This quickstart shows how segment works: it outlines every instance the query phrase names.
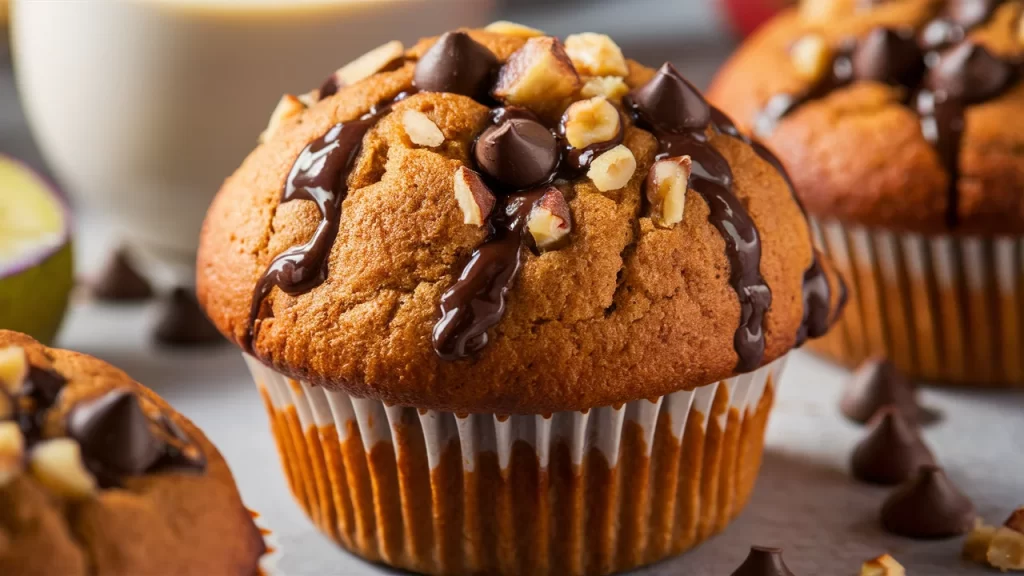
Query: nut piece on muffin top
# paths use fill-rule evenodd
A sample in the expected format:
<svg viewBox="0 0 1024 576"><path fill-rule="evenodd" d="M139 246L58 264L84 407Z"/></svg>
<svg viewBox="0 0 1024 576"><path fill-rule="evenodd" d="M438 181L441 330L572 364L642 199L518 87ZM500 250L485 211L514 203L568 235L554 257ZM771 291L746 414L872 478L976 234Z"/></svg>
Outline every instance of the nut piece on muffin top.
<svg viewBox="0 0 1024 576"><path fill-rule="evenodd" d="M201 432L158 397L115 368L93 358L72 352L47 348L21 334L0 329L0 574L49 574L74 575L155 574L255 576L265 547L261 536L240 498L227 465Z"/></svg>
<svg viewBox="0 0 1024 576"><path fill-rule="evenodd" d="M522 26L500 23L483 30L460 30L422 41L406 51L397 41L383 45L333 73L317 91L281 99L257 148L225 183L206 216L198 262L198 292L201 303L222 332L260 360L295 378L391 403L446 410L539 413L621 403L691 388L758 368L828 329L844 297L840 280L815 255L805 219L780 163L763 147L745 137L668 63L655 71L628 59L608 36L586 33L560 40Z"/></svg>
<svg viewBox="0 0 1024 576"><path fill-rule="evenodd" d="M803 0L798 8L782 14L747 41L722 70L708 94L710 99L734 116L740 126L765 140L785 163L810 213L819 217L907 232L933 233L949 231L988 234L1024 232L1024 132L1020 128L1024 119L1024 3L1018 0Z"/></svg>

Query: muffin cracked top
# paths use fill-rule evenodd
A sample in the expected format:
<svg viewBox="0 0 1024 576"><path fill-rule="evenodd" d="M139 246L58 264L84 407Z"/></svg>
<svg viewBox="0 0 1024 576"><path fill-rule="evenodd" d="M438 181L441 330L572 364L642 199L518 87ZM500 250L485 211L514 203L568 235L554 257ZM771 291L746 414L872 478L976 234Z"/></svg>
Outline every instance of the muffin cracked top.
<svg viewBox="0 0 1024 576"><path fill-rule="evenodd" d="M265 547L260 534L242 503L226 463L202 433L155 394L130 379L126 374L96 359L68 351L47 348L21 334L0 329L0 574L59 574L68 576L172 573L197 576L211 574L254 576Z"/></svg>
<svg viewBox="0 0 1024 576"><path fill-rule="evenodd" d="M779 163L766 149L746 138L669 64L656 71L630 61L607 35L579 34L560 40L518 25L499 22L485 29L453 31L405 50L397 41L381 46L334 73L317 91L282 98L258 147L221 189L206 218L198 261L198 294L207 312L223 333L262 361L295 378L396 404L468 412L538 413L614 404L704 385L770 363L804 340L825 333L843 297L840 282L812 251L808 228Z"/></svg>
<svg viewBox="0 0 1024 576"><path fill-rule="evenodd" d="M811 214L857 224L926 233L1020 234L1024 229L1024 91L1024 3L1018 0L804 0L799 7L782 14L748 41L724 67L709 93L710 99L735 117L740 126L759 136L781 156Z"/></svg>

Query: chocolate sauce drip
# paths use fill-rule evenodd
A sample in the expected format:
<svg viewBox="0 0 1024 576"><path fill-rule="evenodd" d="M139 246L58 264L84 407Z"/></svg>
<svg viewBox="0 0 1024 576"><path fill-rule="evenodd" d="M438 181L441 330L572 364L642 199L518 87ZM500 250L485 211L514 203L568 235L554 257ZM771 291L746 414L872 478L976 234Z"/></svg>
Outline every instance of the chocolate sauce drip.
<svg viewBox="0 0 1024 576"><path fill-rule="evenodd" d="M712 109L694 87L684 80L673 66L665 64L648 84L630 93L624 100L625 107L633 113L637 124L651 131L659 141L659 158L689 155L692 161L689 187L701 195L709 207L708 221L719 231L726 243L726 254L730 263L730 283L737 293L741 310L739 326L734 336L734 347L738 357L736 372L748 372L758 367L762 362L765 346L763 324L764 315L772 301L771 291L760 274L761 245L758 230L746 209L732 191L733 176L729 162L708 142L707 129L714 126ZM731 122L718 129L724 133L729 133Z"/></svg>
<svg viewBox="0 0 1024 576"><path fill-rule="evenodd" d="M507 295L516 279L524 261L526 246L526 224L530 213L546 190L542 188L523 193L513 194L500 199L488 224L490 231L488 238L474 251L457 280L441 297L441 318L433 328L433 344L436 352L442 359L450 361L462 359L484 348L488 342L487 330L497 324L504 315Z"/></svg>
<svg viewBox="0 0 1024 576"><path fill-rule="evenodd" d="M11 398L15 411L15 416L25 440L26 445L30 447L41 440L46 412L53 407L67 382L65 378L56 372L30 365L29 373L20 392Z"/></svg>
<svg viewBox="0 0 1024 576"><path fill-rule="evenodd" d="M997 97L1020 77L1021 63L995 56L984 47L965 38L970 30L987 22L1004 0L949 0L942 14L924 25L917 37L909 30L875 29L860 41L848 40L837 50L829 73L801 93L774 95L755 120L755 131L761 138L770 135L781 119L806 102L820 98L857 80L877 81L905 88L907 103L920 115L922 131L926 139L934 146L949 177L947 223L951 228L957 224L958 203L959 157L967 107Z"/></svg>
<svg viewBox="0 0 1024 576"><path fill-rule="evenodd" d="M561 178L570 179L577 177L588 169L593 159L619 145L624 141L625 129L625 121L620 118L619 129L611 140L595 143L580 149L574 148L568 142L565 134L567 118L563 117L558 127L559 142L563 148L563 154L564 160L561 165Z"/></svg>
<svg viewBox="0 0 1024 576"><path fill-rule="evenodd" d="M393 104L407 97L409 93L403 92L391 100L380 103L359 119L336 124L321 137L313 141L302 150L287 179L281 200L281 204L296 200L307 200L315 203L321 215L321 219L312 237L305 243L291 247L274 258L255 286L252 301L245 348L251 350L263 301L275 286L290 295L302 294L320 285L326 279L328 258L338 231L341 215L341 206L348 193L347 179L362 146L363 137L391 108Z"/></svg>

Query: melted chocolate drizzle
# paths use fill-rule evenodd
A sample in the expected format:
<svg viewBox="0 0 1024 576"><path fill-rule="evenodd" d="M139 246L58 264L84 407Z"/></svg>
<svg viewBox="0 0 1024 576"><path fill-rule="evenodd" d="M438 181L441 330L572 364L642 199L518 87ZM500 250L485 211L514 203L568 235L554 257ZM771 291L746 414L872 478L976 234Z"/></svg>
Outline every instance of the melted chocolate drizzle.
<svg viewBox="0 0 1024 576"><path fill-rule="evenodd" d="M363 136L398 102L409 96L410 92L403 92L393 99L378 104L357 120L339 123L333 126L322 136L305 147L294 164L286 181L280 204L296 200L307 200L316 203L322 218L311 238L305 243L291 247L274 258L254 287L245 348L251 351L263 302L275 285L290 296L307 292L326 281L328 258L338 231L341 215L341 206L348 193L347 179L362 146Z"/></svg>
<svg viewBox="0 0 1024 576"><path fill-rule="evenodd" d="M1004 0L948 0L944 11L936 18L925 24L916 36L913 30L876 29L860 40L848 39L836 50L829 73L800 93L774 95L755 120L755 133L764 138L772 133L780 120L805 103L821 98L858 80L876 81L905 88L906 103L920 115L923 135L935 148L949 176L947 222L950 227L957 225L959 162L966 107L998 96L1021 76L1021 63L995 56L984 47L966 38L970 30L987 22Z"/></svg>

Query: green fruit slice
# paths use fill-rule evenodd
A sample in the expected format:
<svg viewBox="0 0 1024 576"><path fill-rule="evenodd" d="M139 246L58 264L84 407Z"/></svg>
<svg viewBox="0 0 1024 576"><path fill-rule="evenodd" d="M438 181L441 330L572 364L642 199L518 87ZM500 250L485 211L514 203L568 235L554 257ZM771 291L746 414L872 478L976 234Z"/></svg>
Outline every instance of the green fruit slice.
<svg viewBox="0 0 1024 576"><path fill-rule="evenodd" d="M73 284L73 267L67 208L48 182L24 165L8 157L0 156L0 329L8 329L26 333L45 343L51 342L62 321Z"/></svg>

